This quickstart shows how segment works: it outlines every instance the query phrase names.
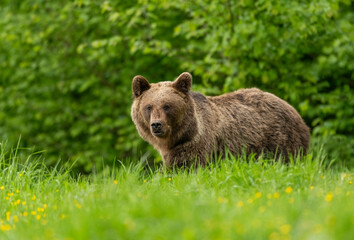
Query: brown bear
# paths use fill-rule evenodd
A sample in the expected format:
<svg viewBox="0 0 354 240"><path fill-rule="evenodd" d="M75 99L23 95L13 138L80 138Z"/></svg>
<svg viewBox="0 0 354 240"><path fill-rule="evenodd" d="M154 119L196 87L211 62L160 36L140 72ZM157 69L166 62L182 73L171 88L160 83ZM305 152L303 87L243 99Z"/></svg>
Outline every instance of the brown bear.
<svg viewBox="0 0 354 240"><path fill-rule="evenodd" d="M132 87L134 98L131 111L132 118L141 137L156 148L163 158L164 164L168 167L176 167L198 163L205 165L212 154L224 154L225 149L236 156L244 151L248 154L253 153L258 155L264 152L269 152L277 155L281 154L287 160L288 154L307 153L310 137L309 129L295 109L283 100L270 93L262 91L256 88L244 89L214 97L205 96L199 93L190 91L192 83L192 77L190 73L184 72L173 82L168 81L151 84L142 76L135 76L132 83Z"/></svg>

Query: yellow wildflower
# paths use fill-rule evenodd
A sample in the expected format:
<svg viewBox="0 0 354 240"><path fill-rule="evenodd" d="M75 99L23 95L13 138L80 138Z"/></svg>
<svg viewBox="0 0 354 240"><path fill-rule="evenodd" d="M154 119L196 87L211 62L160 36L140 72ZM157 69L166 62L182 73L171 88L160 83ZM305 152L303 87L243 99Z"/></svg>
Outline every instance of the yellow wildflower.
<svg viewBox="0 0 354 240"><path fill-rule="evenodd" d="M1 185L0 190L4 190L5 188L6 187L2 186Z"/></svg>
<svg viewBox="0 0 354 240"><path fill-rule="evenodd" d="M38 214L36 217L37 220L40 220L41 218L40 214L39 216Z"/></svg>
<svg viewBox="0 0 354 240"><path fill-rule="evenodd" d="M261 192L257 192L255 195L256 198L261 198L262 197L262 193Z"/></svg>
<svg viewBox="0 0 354 240"><path fill-rule="evenodd" d="M286 188L285 192L288 194L292 193L293 190L292 187L291 188L290 186Z"/></svg>
<svg viewBox="0 0 354 240"><path fill-rule="evenodd" d="M6 212L6 220L9 221L10 221L11 213L12 212Z"/></svg>
<svg viewBox="0 0 354 240"><path fill-rule="evenodd" d="M310 190L313 190L315 187L314 186L310 186Z"/></svg>
<svg viewBox="0 0 354 240"><path fill-rule="evenodd" d="M13 218L15 222L18 222L19 220L16 214Z"/></svg>
<svg viewBox="0 0 354 240"><path fill-rule="evenodd" d="M273 194L273 197L276 199L280 197L280 194L277 192Z"/></svg>
<svg viewBox="0 0 354 240"><path fill-rule="evenodd" d="M331 192L329 193L325 196L325 201L329 202L332 201L333 197L333 195Z"/></svg>
<svg viewBox="0 0 354 240"><path fill-rule="evenodd" d="M261 206L259 209L260 214L261 213L264 213L266 211L266 207L265 206Z"/></svg>
<svg viewBox="0 0 354 240"><path fill-rule="evenodd" d="M36 215L36 211L31 211L31 215Z"/></svg>
<svg viewBox="0 0 354 240"><path fill-rule="evenodd" d="M36 196L34 195L33 194L32 200L36 200Z"/></svg>
<svg viewBox="0 0 354 240"><path fill-rule="evenodd" d="M285 235L288 234L289 234L290 230L291 230L291 226L288 224L284 225L282 225L279 230L280 230L281 233Z"/></svg>
<svg viewBox="0 0 354 240"><path fill-rule="evenodd" d="M237 204L238 207L243 207L244 206L244 202L243 201L239 201Z"/></svg>
<svg viewBox="0 0 354 240"><path fill-rule="evenodd" d="M117 184L119 182L116 180L114 180L114 184Z"/></svg>
<svg viewBox="0 0 354 240"><path fill-rule="evenodd" d="M1 231L10 231L11 229L11 225L7 224L8 225L1 225L0 228Z"/></svg>

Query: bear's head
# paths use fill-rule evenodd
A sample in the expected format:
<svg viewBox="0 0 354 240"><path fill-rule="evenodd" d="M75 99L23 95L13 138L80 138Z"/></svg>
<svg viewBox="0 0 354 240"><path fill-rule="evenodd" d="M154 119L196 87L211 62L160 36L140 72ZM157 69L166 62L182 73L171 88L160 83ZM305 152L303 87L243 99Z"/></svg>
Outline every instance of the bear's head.
<svg viewBox="0 0 354 240"><path fill-rule="evenodd" d="M181 129L186 128L185 124L186 124L185 120L191 113L190 98L189 93L192 82L192 78L191 74L184 72L174 82L162 82L151 84L142 76L135 76L133 79L132 86L134 101L132 111L133 119L137 126L140 134L144 137L148 138L148 136L159 139L168 139L181 132Z"/></svg>

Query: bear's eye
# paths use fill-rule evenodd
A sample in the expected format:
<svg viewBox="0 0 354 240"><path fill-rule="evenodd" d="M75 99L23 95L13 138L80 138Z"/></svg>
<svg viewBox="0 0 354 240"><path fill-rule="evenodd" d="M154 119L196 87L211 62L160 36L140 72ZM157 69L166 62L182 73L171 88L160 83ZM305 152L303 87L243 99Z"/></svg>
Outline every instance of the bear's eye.
<svg viewBox="0 0 354 240"><path fill-rule="evenodd" d="M163 108L164 111L169 111L171 107L169 106L171 105L167 105L163 106Z"/></svg>
<svg viewBox="0 0 354 240"><path fill-rule="evenodd" d="M148 112L151 112L152 108L151 106L147 106L146 109Z"/></svg>

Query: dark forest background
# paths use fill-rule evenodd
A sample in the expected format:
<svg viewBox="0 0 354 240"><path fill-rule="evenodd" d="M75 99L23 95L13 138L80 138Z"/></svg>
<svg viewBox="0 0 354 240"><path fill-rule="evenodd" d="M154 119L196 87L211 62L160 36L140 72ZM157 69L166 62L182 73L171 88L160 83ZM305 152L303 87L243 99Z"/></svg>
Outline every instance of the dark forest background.
<svg viewBox="0 0 354 240"><path fill-rule="evenodd" d="M188 71L194 76L192 89L208 95L216 95L246 87L256 87L275 94L287 101L299 111L312 130L312 146L322 145L327 154L341 163L354 163L354 30L353 26L354 18L353 3L349 0L295 1L281 0L202 0L188 1L180 0L168 1L160 0L118 1L78 0L74 1L16 0L1 0L0 5L0 140L14 146L21 136L20 146L34 151L42 150L49 165L61 159L65 162L77 161L75 166L81 171L89 172L103 159L108 166L118 159L124 162L137 161L141 158L159 158L155 151L141 140L130 117L131 95L131 80L135 75L142 74L151 82L174 80L181 72Z"/></svg>

